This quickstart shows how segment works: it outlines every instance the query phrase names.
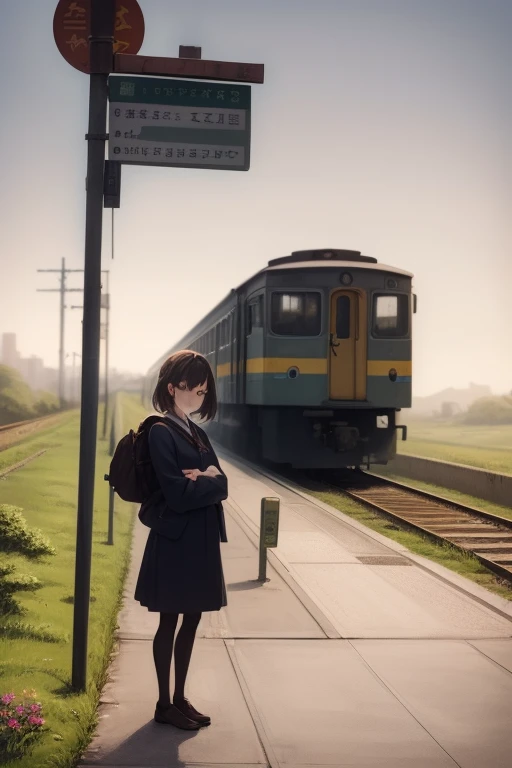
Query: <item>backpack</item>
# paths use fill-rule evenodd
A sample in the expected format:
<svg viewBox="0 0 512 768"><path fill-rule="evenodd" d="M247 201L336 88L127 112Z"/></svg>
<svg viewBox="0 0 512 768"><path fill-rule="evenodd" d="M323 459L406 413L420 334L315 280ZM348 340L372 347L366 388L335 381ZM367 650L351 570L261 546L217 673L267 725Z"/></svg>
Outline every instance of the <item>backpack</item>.
<svg viewBox="0 0 512 768"><path fill-rule="evenodd" d="M150 457L148 438L151 427L157 423L162 423L171 433L174 429L201 450L207 449L194 427L190 427L194 437L191 438L187 431L162 416L150 416L140 423L136 433L132 430L120 440L116 448L110 465L109 474L104 477L123 500L141 504L160 488Z"/></svg>

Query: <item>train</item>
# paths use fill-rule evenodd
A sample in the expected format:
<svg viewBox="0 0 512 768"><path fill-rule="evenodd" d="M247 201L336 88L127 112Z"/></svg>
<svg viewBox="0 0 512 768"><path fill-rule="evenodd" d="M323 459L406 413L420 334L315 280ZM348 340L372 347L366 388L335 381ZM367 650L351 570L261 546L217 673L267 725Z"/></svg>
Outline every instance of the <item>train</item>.
<svg viewBox="0 0 512 768"><path fill-rule="evenodd" d="M248 458L304 469L368 468L373 464L387 464L396 453L398 431L405 441L408 427L398 423L398 413L412 404L412 316L417 310L417 297L412 291L412 274L354 250L320 249L299 251L268 261L267 265L232 291L152 366L143 382L143 402L149 406L161 365L174 350L189 349L205 355L217 381L218 413L205 427L211 438L227 449Z"/></svg>

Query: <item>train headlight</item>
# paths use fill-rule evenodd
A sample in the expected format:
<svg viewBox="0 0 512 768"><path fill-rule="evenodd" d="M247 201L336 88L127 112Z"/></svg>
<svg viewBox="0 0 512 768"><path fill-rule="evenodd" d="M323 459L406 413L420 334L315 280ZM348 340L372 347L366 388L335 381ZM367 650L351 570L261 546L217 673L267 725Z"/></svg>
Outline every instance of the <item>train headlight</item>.
<svg viewBox="0 0 512 768"><path fill-rule="evenodd" d="M353 278L351 274L347 272L343 272L340 276L340 281L342 284L347 286L352 284L353 280Z"/></svg>
<svg viewBox="0 0 512 768"><path fill-rule="evenodd" d="M389 371L389 377L392 382L395 382L397 378L397 373L396 369L392 368Z"/></svg>
<svg viewBox="0 0 512 768"><path fill-rule="evenodd" d="M394 290L397 288L398 284L396 280L391 278L387 280L386 284L388 289L393 290Z"/></svg>
<svg viewBox="0 0 512 768"><path fill-rule="evenodd" d="M299 374L299 369L296 367L290 367L292 368L288 369L287 374L290 379L292 379L296 378Z"/></svg>

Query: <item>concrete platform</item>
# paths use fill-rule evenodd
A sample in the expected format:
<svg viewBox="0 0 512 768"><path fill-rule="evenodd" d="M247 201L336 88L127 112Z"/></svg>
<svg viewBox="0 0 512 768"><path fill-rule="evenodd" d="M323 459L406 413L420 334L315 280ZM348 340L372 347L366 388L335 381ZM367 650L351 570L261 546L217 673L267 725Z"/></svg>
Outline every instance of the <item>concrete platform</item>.
<svg viewBox="0 0 512 768"><path fill-rule="evenodd" d="M191 766L226 768L345 766L353 768L456 768L508 768L512 751L510 708L512 704L512 620L506 602L417 556L314 499L245 468L239 462L222 460L229 479L230 497L225 506L229 542L222 549L229 605L220 611L203 614L189 670L186 694L198 709L210 713L213 725L191 733L152 722L157 692L151 642L159 619L132 600L147 530L137 521L123 607L119 619L119 650L103 692L99 728L80 766L168 768ZM257 540L261 497L269 495L281 498L279 546L268 553L267 584L255 582L258 572Z"/></svg>

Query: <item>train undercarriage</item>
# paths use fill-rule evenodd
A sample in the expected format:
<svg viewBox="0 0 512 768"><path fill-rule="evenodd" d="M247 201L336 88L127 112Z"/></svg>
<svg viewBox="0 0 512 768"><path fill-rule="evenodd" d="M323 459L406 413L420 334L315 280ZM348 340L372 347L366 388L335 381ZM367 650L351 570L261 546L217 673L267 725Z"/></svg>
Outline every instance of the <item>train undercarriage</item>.
<svg viewBox="0 0 512 768"><path fill-rule="evenodd" d="M218 418L206 427L211 437L230 450L253 460L261 459L275 463L287 464L295 468L324 469L367 466L374 464L385 464L395 455L397 429L405 429L396 425L396 411L392 409L361 408L357 409L308 408L291 406L272 406L268 407L219 404Z"/></svg>

